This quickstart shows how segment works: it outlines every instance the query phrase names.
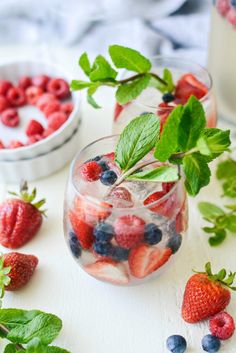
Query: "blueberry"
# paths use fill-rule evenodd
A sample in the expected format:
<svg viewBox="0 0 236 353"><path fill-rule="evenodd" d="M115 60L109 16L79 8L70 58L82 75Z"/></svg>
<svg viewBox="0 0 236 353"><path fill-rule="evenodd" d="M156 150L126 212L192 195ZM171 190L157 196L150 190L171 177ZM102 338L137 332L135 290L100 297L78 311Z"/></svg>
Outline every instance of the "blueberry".
<svg viewBox="0 0 236 353"><path fill-rule="evenodd" d="M162 98L162 99L164 103L168 103L174 101L175 98L173 94L169 93L167 93L163 95Z"/></svg>
<svg viewBox="0 0 236 353"><path fill-rule="evenodd" d="M105 171L106 171L110 169L110 168L106 162L105 161L101 161L100 163L99 161L99 164L104 172Z"/></svg>
<svg viewBox="0 0 236 353"><path fill-rule="evenodd" d="M105 185L112 185L116 182L117 178L117 174L113 171L111 170L107 170L109 171L106 171L101 174L100 181Z"/></svg>
<svg viewBox="0 0 236 353"><path fill-rule="evenodd" d="M167 247L172 249L173 254L177 252L179 249L182 243L182 236L179 234L175 233L168 241L167 243Z"/></svg>
<svg viewBox="0 0 236 353"><path fill-rule="evenodd" d="M209 335L204 336L202 340L202 346L203 350L210 353L214 353L219 351L221 344L220 340L216 337L212 335L208 334Z"/></svg>
<svg viewBox="0 0 236 353"><path fill-rule="evenodd" d="M144 239L147 244L153 245L159 243L162 239L162 231L158 228L156 224L152 223L148 223L150 224L146 224L144 228Z"/></svg>
<svg viewBox="0 0 236 353"><path fill-rule="evenodd" d="M113 249L112 258L116 261L124 261L128 260L129 253L130 249L128 249L120 247L114 247Z"/></svg>
<svg viewBox="0 0 236 353"><path fill-rule="evenodd" d="M114 235L114 231L113 226L107 223L98 223L94 229L94 234L95 238L99 241L110 241Z"/></svg>
<svg viewBox="0 0 236 353"><path fill-rule="evenodd" d="M110 243L101 241L96 241L94 244L94 249L96 253L102 256L111 256L113 252L113 247Z"/></svg>
<svg viewBox="0 0 236 353"><path fill-rule="evenodd" d="M183 337L179 335L171 335L167 340L166 345L168 350L173 353L183 353L185 352L187 347L187 343L184 337Z"/></svg>
<svg viewBox="0 0 236 353"><path fill-rule="evenodd" d="M103 157L99 155L91 159L93 161L98 161L96 162L101 161L99 160Z"/></svg>
<svg viewBox="0 0 236 353"><path fill-rule="evenodd" d="M69 231L69 245L72 252L75 257L78 258L81 256L82 250L81 246L78 239L75 234L71 231L70 233Z"/></svg>
<svg viewBox="0 0 236 353"><path fill-rule="evenodd" d="M236 0L231 0L231 6L236 7Z"/></svg>
<svg viewBox="0 0 236 353"><path fill-rule="evenodd" d="M143 112L139 115L141 116L149 114L152 114L152 112Z"/></svg>

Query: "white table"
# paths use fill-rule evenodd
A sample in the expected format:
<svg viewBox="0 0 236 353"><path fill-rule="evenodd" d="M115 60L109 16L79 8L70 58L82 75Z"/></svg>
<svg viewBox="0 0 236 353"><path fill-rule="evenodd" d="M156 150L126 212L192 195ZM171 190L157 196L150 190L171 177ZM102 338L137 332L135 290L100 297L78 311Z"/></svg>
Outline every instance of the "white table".
<svg viewBox="0 0 236 353"><path fill-rule="evenodd" d="M200 199L220 202L220 187L215 178L209 187L205 188L195 200L191 199L189 203L190 209L190 225L185 250L172 268L160 278L144 285L126 288L113 286L96 281L81 270L71 257L64 240L62 223L64 190L68 173L68 167L58 173L30 184L37 187L40 195L47 198L48 217L44 222L40 232L33 240L18 251L34 254L39 257L39 266L30 283L24 289L14 293L7 292L4 301L4 306L29 309L39 309L57 314L63 321L63 330L55 343L74 353L167 353L165 346L166 338L173 334L181 334L186 337L189 347L188 352L195 353L201 352L201 338L208 333L208 324L187 325L181 318L180 311L185 283L191 274L191 268L202 270L206 261L211 261L215 271L223 267L236 271L235 247L236 243L236 237L230 236L219 248L210 248L207 241L207 237L201 230L202 221L196 207L197 203ZM83 147L92 140L111 133L113 100L111 92L106 91L98 95L98 99L106 109L95 110L86 104L84 108L83 121L80 131L79 148ZM224 343L221 352L235 353L236 335L229 341ZM6 196L6 188L16 188L16 185L0 185L0 199ZM232 294L232 300L228 310L231 314L235 314L236 294ZM78 54L73 56L71 62L76 62ZM8 55L12 55L12 48L7 51ZM0 342L1 351L4 343ZM7 250L1 247L2 252Z"/></svg>

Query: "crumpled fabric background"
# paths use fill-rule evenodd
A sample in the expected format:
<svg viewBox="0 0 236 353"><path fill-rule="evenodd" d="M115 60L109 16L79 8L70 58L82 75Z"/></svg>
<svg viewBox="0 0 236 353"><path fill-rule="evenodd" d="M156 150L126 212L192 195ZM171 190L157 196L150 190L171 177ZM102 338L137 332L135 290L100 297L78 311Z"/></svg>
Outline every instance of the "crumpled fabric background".
<svg viewBox="0 0 236 353"><path fill-rule="evenodd" d="M77 47L93 53L104 52L109 44L116 43L133 47L148 55L163 54L173 54L190 58L202 64L206 64L208 35L210 11L210 1L204 0L91 0L36 0L0 0L0 47L9 43L38 44L51 45L51 43L62 46L71 47Z"/></svg>

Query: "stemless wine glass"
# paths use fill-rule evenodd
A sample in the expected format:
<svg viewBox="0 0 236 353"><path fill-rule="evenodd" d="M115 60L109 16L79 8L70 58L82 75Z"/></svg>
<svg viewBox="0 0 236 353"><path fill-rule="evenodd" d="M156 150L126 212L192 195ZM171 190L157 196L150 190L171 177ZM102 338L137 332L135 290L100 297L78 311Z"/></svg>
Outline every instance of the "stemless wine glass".
<svg viewBox="0 0 236 353"><path fill-rule="evenodd" d="M130 120L145 112L151 112L159 116L162 126L173 108L180 104L185 104L187 100L191 95L195 95L201 102L204 108L208 127L215 127L217 119L216 112L216 104L212 89L212 80L207 70L194 62L180 58L157 56L152 61L152 71L162 77L164 69L166 68L170 70L173 76L174 83L179 88L174 92L175 96L174 101L167 103L163 102L163 95L160 91L153 87L149 87L143 91L139 97L131 102L122 106L117 103L115 107L113 127L113 133L120 133ZM131 73L125 72L124 77L125 79Z"/></svg>
<svg viewBox="0 0 236 353"><path fill-rule="evenodd" d="M95 161L115 172L119 179L121 172L114 160L114 151L119 136L112 136L103 138L92 143L86 147L77 155L72 163L65 197L64 218L64 229L66 241L73 256L81 267L89 274L99 280L119 285L132 285L142 283L157 276L170 266L176 257L180 256L187 228L188 218L186 194L182 178L174 183L159 183L136 181L124 181L118 186L114 187L102 184L100 179L93 181L85 181L81 174L81 166L88 162ZM143 170L147 168L154 168L161 163L156 162L148 167L143 166L149 157L145 157L141 162Z"/></svg>

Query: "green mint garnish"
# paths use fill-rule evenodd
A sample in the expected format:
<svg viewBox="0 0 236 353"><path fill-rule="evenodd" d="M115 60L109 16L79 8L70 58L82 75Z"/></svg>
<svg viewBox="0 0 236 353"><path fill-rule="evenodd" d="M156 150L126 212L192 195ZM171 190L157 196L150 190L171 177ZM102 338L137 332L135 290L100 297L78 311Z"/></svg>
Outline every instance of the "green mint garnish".
<svg viewBox="0 0 236 353"><path fill-rule="evenodd" d="M149 170L135 173L127 177L127 180L139 180L143 181L160 182L174 182L178 180L179 178L179 174L177 168L172 167L168 166L163 166Z"/></svg>
<svg viewBox="0 0 236 353"><path fill-rule="evenodd" d="M87 89L87 101L95 108L101 108L94 99L93 96L97 89L102 86L107 86L116 88L116 99L118 103L122 105L130 102L135 99L148 87L153 87L164 93L173 92L175 88L171 72L166 68L163 70L163 78L151 71L152 67L151 61L136 50L118 45L111 45L109 48L109 53L112 64L108 61L103 56L99 55L95 58L94 62L90 63L87 53L82 54L78 62L85 75L88 77L89 81L77 80L72 80L71 85L71 89L74 91ZM126 69L132 73L126 78L117 80L119 69Z"/></svg>

